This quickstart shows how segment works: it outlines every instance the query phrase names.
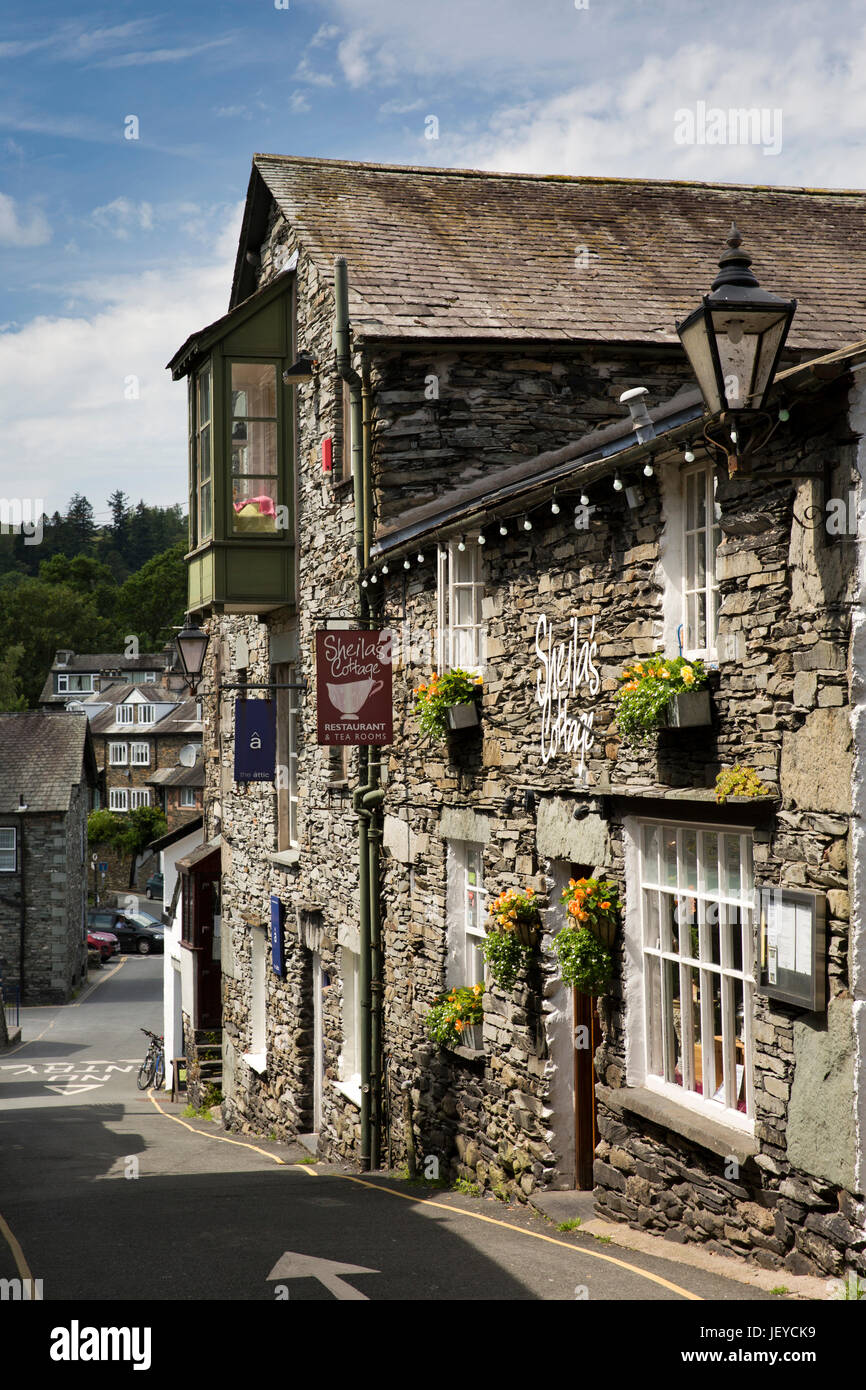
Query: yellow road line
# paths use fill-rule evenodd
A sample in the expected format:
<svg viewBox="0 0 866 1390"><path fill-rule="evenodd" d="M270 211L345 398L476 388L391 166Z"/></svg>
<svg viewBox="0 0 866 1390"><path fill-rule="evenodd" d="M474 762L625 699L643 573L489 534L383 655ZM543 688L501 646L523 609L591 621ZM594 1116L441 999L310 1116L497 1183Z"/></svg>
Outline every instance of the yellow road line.
<svg viewBox="0 0 866 1390"><path fill-rule="evenodd" d="M5 1239L11 1251L21 1280L31 1280L31 1288L33 1277L25 1259L22 1248L4 1218L0 1214L0 1233Z"/></svg>
<svg viewBox="0 0 866 1390"><path fill-rule="evenodd" d="M126 964L128 957L123 957L117 963L117 968L107 975L94 982L92 986L88 987L83 995L69 1007L78 1007L99 987L106 982L108 978L112 978Z"/></svg>
<svg viewBox="0 0 866 1390"><path fill-rule="evenodd" d="M557 1246L577 1254L607 1262L657 1284L691 1301L704 1301L701 1296L666 1279L622 1260L533 1231L501 1220L425 1198L421 1199L415 1194L404 1193L348 1174L320 1174L308 1164L287 1165L277 1156L250 1144L217 1135L205 1134L204 1137L249 1148L283 1166L299 1167L313 1177L328 1177L342 1179L373 1190L427 1206L436 1207L450 1214L470 1218ZM193 1133L203 1133L178 1118L167 1114L153 1097L152 1091L148 1091L148 1096L162 1115L182 1125Z"/></svg>

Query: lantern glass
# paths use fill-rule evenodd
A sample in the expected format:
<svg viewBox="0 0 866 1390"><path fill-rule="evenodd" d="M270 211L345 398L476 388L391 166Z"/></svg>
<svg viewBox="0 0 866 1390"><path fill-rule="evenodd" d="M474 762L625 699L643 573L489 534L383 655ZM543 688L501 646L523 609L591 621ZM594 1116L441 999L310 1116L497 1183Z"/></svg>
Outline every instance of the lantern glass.
<svg viewBox="0 0 866 1390"><path fill-rule="evenodd" d="M175 641L182 669L185 675L189 680L196 681L200 678L209 638L201 629L191 626L188 619L187 624L183 630L177 634Z"/></svg>

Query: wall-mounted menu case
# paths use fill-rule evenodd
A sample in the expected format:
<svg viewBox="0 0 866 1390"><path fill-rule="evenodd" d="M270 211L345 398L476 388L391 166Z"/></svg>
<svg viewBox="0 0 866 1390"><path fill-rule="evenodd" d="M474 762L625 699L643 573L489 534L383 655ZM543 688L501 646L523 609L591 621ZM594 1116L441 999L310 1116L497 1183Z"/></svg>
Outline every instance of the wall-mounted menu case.
<svg viewBox="0 0 866 1390"><path fill-rule="evenodd" d="M769 997L812 1011L822 1011L826 1004L826 899L824 894L778 886L759 887L759 965L758 990Z"/></svg>

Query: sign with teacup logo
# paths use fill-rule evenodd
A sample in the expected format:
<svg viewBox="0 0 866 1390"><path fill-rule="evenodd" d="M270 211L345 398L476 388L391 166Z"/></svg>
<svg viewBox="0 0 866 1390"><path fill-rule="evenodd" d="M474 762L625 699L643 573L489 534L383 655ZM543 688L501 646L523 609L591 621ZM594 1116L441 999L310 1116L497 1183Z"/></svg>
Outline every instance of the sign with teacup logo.
<svg viewBox="0 0 866 1390"><path fill-rule="evenodd" d="M327 630L316 633L317 742L324 745L386 745L393 741L392 670L392 634L388 630L366 631Z"/></svg>

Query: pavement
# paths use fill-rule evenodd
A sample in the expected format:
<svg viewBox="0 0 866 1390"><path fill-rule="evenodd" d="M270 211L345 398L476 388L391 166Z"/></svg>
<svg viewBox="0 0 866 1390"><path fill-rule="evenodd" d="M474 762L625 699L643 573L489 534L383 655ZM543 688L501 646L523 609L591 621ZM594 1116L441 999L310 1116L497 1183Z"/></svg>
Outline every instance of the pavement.
<svg viewBox="0 0 866 1390"><path fill-rule="evenodd" d="M72 1006L22 1010L23 1041L0 1056L0 1276L41 1278L44 1301L169 1300L531 1301L620 1300L699 1302L786 1301L769 1291L781 1280L742 1262L706 1255L594 1218L588 1194L549 1194L530 1207L404 1181L396 1174L367 1174L314 1161L304 1147L228 1133L161 1095L139 1093L135 1080L146 1045L140 1027L162 1032L162 956L124 956L99 973ZM826 1298L824 1285L785 1274L789 1297ZM581 1226L561 1232L557 1226L578 1216Z"/></svg>

